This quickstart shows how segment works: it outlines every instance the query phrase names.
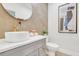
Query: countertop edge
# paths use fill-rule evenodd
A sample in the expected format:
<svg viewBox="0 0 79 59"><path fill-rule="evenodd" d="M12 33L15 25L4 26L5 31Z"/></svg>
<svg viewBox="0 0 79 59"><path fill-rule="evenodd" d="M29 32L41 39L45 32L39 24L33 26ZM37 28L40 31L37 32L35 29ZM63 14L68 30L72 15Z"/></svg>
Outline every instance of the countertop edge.
<svg viewBox="0 0 79 59"><path fill-rule="evenodd" d="M39 38L36 39L34 39L34 37L32 37L29 40L26 41L20 42L19 43L7 43L7 44L11 44L11 45L7 45L4 47L3 48L0 48L0 53L2 53L12 49L35 42L35 41L39 41L39 40L46 39L46 37L45 36L39 36ZM38 37L38 36L35 36ZM6 42L5 43L6 43Z"/></svg>

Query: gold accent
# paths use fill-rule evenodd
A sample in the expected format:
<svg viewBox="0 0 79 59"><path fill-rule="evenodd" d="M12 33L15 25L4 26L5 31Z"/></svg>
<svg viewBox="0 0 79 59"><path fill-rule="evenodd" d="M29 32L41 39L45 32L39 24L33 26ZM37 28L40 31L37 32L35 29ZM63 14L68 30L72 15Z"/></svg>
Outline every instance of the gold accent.
<svg viewBox="0 0 79 59"><path fill-rule="evenodd" d="M13 32L17 31L17 29L15 25L12 30Z"/></svg>

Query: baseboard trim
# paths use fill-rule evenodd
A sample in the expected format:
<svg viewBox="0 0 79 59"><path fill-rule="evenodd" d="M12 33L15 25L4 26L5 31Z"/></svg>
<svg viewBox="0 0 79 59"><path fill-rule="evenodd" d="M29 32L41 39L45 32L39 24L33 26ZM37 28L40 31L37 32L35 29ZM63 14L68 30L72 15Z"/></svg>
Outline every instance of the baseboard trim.
<svg viewBox="0 0 79 59"><path fill-rule="evenodd" d="M79 56L79 53L77 52L72 51L67 49L59 48L59 50L58 51L70 56Z"/></svg>

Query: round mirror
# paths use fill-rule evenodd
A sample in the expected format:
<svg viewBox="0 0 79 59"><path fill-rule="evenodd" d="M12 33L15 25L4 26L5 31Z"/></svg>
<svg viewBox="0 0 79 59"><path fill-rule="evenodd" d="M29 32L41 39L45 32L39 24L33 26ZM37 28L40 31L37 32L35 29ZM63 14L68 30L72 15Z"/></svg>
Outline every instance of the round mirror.
<svg viewBox="0 0 79 59"><path fill-rule="evenodd" d="M2 3L2 5L7 12L12 16L18 19L25 20L29 19L30 17L31 19L32 13L32 4L28 3Z"/></svg>

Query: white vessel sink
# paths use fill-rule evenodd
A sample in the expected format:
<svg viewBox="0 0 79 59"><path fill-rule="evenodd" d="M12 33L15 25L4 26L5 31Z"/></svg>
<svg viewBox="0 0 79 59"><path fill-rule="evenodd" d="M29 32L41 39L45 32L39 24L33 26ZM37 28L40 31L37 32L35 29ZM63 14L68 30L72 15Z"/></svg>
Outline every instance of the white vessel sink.
<svg viewBox="0 0 79 59"><path fill-rule="evenodd" d="M29 36L29 32L5 32L5 41L10 42L21 42L29 39L30 35Z"/></svg>

